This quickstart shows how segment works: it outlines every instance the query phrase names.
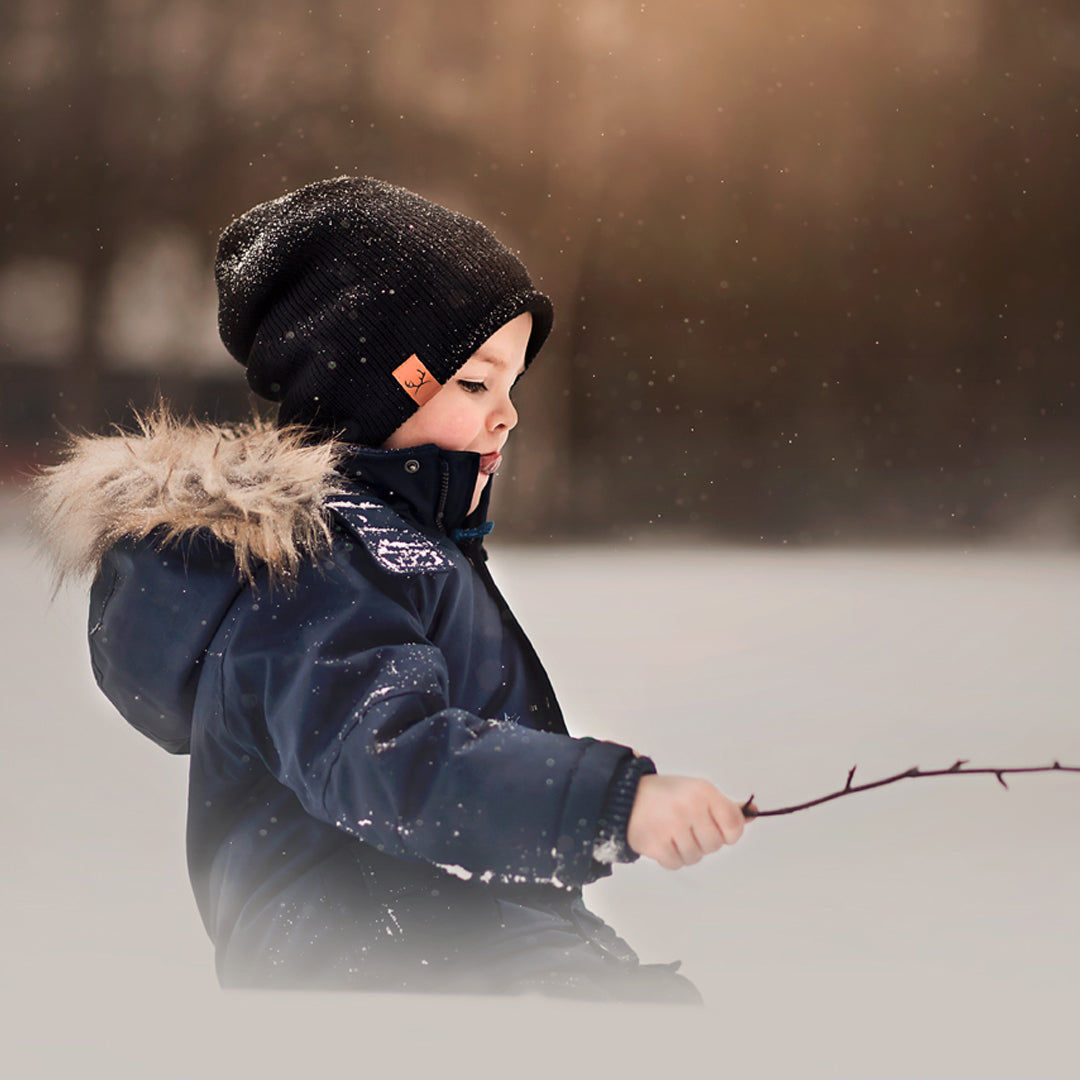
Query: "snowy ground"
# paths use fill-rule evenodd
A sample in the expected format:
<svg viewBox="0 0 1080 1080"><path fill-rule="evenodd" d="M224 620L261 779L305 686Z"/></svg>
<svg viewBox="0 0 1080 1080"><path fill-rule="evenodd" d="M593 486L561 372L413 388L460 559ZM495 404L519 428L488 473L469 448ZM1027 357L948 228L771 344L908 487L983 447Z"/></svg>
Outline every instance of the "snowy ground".
<svg viewBox="0 0 1080 1080"><path fill-rule="evenodd" d="M373 995L222 994L213 980L211 953L188 892L183 860L184 766L126 728L93 686L83 642L84 597L70 589L49 606L46 576L32 561L9 516L0 543L5 598L2 666L5 752L0 757L0 826L5 866L1 908L9 938L0 968L4 1025L0 1069L8 1077L546 1076L865 1077L1075 1077L1080 992L1080 775L1016 777L1006 793L991 776L912 780L793 816L757 821L739 847L678 875L639 863L592 890L591 901L651 962L679 957L708 998L705 1010ZM705 774L735 798L754 792L761 809L800 801L839 787L852 763L867 780L915 765L1080 763L1080 558L1076 553L887 551L779 552L665 548L496 549L492 566L545 659L576 731L628 741L668 771Z"/></svg>

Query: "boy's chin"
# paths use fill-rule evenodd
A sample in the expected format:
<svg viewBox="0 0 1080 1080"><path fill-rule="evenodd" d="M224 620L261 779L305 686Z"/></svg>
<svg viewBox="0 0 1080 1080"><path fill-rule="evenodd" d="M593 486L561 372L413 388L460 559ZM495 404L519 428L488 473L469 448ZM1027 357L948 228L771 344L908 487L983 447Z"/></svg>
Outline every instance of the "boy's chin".
<svg viewBox="0 0 1080 1080"><path fill-rule="evenodd" d="M482 494L490 479L489 475L479 474L473 496L468 511L470 515L476 510L479 504Z"/></svg>

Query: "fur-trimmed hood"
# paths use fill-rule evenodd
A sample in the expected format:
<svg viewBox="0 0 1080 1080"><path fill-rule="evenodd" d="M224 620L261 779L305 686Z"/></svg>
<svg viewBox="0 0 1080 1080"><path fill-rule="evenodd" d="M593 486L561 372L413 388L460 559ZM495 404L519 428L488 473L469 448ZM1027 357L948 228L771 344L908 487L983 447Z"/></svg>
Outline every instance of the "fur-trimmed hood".
<svg viewBox="0 0 1080 1080"><path fill-rule="evenodd" d="M256 565L265 564L274 578L293 574L301 559L326 548L330 534L326 501L342 490L342 481L335 469L345 447L332 441L306 443L298 429L282 429L258 420L234 427L179 420L162 407L139 419L138 433L73 438L62 463L47 469L34 485L37 517L58 577L96 574L105 553L122 538L140 540L159 529L165 542L202 529L232 548L240 575L249 580Z"/></svg>
<svg viewBox="0 0 1080 1080"><path fill-rule="evenodd" d="M444 450L432 445L390 451L334 442L306 442L302 430L281 429L258 421L231 428L178 420L160 408L141 420L137 433L74 439L63 462L47 470L37 482L37 514L58 576L92 574L89 620L90 660L98 685L132 725L172 752L187 752L200 672L212 640L235 603L251 584L252 604L294 592L303 578L307 592L326 587L320 572L304 577L307 562L334 561L334 536L342 536L339 557L369 559L372 572L401 578L448 573L457 541L479 545L487 492L473 515L469 509L479 469L479 454Z"/></svg>

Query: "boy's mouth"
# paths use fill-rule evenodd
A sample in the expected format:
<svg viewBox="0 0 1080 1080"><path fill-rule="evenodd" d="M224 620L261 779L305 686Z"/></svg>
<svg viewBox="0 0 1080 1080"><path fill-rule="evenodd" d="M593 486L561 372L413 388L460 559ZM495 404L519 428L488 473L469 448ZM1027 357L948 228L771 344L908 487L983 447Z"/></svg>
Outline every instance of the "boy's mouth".
<svg viewBox="0 0 1080 1080"><path fill-rule="evenodd" d="M501 453L497 452L481 455L480 460L479 472L483 475L492 475L499 469L502 459Z"/></svg>

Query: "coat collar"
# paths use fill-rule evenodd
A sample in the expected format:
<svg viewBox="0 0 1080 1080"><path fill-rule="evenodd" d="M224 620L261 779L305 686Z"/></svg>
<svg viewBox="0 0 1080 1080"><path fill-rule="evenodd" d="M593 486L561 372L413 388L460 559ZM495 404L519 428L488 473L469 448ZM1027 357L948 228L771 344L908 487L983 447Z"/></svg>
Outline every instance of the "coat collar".
<svg viewBox="0 0 1080 1080"><path fill-rule="evenodd" d="M389 450L350 445L346 446L337 470L352 482L360 485L385 501L397 511L422 526L450 534L456 530L478 526L485 521L491 484L489 480L473 515L468 512L479 471L480 456L472 452L443 450L432 443L417 447Z"/></svg>
<svg viewBox="0 0 1080 1080"><path fill-rule="evenodd" d="M70 441L64 461L44 471L35 484L36 513L59 579L68 574L97 573L103 555L121 539L140 540L156 532L163 543L204 531L232 550L240 577L250 580L255 566L264 563L273 579L294 575L301 561L328 547L331 538L326 504L356 483L419 528L442 531L461 543L460 529L473 530L484 524L488 499L487 488L474 515L467 513L479 470L479 454L444 451L433 445L390 451L344 444L332 440L310 442L303 434L260 421L230 427L180 420L161 407L139 419L139 430L129 434L77 437Z"/></svg>

